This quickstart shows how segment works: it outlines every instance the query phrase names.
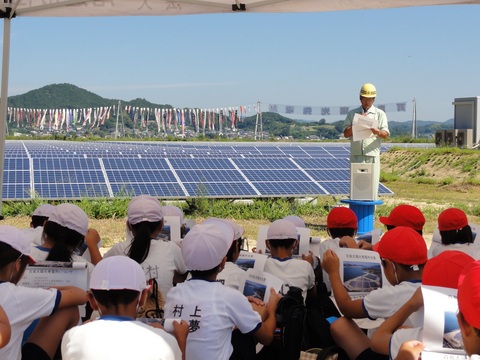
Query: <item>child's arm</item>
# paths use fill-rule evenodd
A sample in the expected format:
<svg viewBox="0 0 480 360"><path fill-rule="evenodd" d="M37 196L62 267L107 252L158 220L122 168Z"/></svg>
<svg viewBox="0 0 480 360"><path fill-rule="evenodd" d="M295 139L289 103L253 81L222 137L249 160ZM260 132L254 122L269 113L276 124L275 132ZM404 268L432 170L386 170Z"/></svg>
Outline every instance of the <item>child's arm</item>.
<svg viewBox="0 0 480 360"><path fill-rule="evenodd" d="M340 276L339 268L340 264L338 257L333 250L328 250L323 254L322 267L328 274L335 299L335 301L340 311L345 317L352 318L365 318L366 316L361 299L356 300L352 300L344 286Z"/></svg>
<svg viewBox="0 0 480 360"><path fill-rule="evenodd" d="M3 308L3 307L0 306L0 348L4 347L9 343L11 335L11 328L8 317Z"/></svg>
<svg viewBox="0 0 480 360"><path fill-rule="evenodd" d="M65 286L63 287L54 287L61 292L61 299L58 308L64 308L72 306L76 306L85 304L88 300L87 292L80 288L72 286Z"/></svg>
<svg viewBox="0 0 480 360"><path fill-rule="evenodd" d="M180 324L178 321L173 321L174 333L174 335L176 339L180 349L182 353L182 360L185 360L186 354L186 344L187 338L189 331L189 326L187 322L183 320L180 320Z"/></svg>
<svg viewBox="0 0 480 360"><path fill-rule="evenodd" d="M373 335L371 343L371 348L376 352L386 355L388 355L390 350L389 348L390 340L394 332L402 326L410 315L421 308L423 305L423 299L420 286L408 301L390 317L383 322Z"/></svg>
<svg viewBox="0 0 480 360"><path fill-rule="evenodd" d="M276 315L275 317L276 310L279 300L282 297L272 288L270 288L270 296L269 301L266 305L266 309L267 317L262 323L261 327L253 334L255 339L259 342L265 345L269 345L273 339L274 332L276 327Z"/></svg>
<svg viewBox="0 0 480 360"><path fill-rule="evenodd" d="M98 244L101 240L101 239L97 230L89 228L85 237L85 242L87 245L90 255L92 264L95 265L101 260L102 260L102 256L99 250L98 245Z"/></svg>

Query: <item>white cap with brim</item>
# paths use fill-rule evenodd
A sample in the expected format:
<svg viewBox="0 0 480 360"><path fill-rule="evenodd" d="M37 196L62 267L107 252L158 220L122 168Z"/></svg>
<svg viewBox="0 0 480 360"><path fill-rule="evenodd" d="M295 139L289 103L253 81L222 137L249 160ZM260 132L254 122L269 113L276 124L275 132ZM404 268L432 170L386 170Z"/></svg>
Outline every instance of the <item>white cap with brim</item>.
<svg viewBox="0 0 480 360"><path fill-rule="evenodd" d="M79 207L73 204L63 203L56 206L54 211L50 215L48 221L56 223L67 228L75 231L84 236L87 234L88 228L88 217L84 211Z"/></svg>
<svg viewBox="0 0 480 360"><path fill-rule="evenodd" d="M145 274L141 266L134 260L126 256L113 256L102 259L95 267L92 272L90 279L90 289L97 290L131 290L141 292L148 287L146 280Z"/></svg>
<svg viewBox="0 0 480 360"><path fill-rule="evenodd" d="M230 248L234 238L234 230L228 223L219 219L210 219L194 226L187 234L183 240L181 246L182 255L186 266L188 270L199 271L211 270L220 264Z"/></svg>
<svg viewBox="0 0 480 360"><path fill-rule="evenodd" d="M157 222L163 219L162 207L159 201L155 197L148 195L142 195L135 197L129 202L127 210L127 219L130 224L134 225L141 222Z"/></svg>
<svg viewBox="0 0 480 360"><path fill-rule="evenodd" d="M298 216L294 215L291 215L284 217L283 220L287 220L291 222L297 227L302 228L306 228L306 225L303 219Z"/></svg>
<svg viewBox="0 0 480 360"><path fill-rule="evenodd" d="M50 204L43 204L35 209L33 213L33 216L49 217L53 212L55 210L55 206Z"/></svg>
<svg viewBox="0 0 480 360"><path fill-rule="evenodd" d="M296 228L294 223L288 220L280 219L273 222L269 227L267 232L267 236L266 240L274 240L293 239L297 239L298 237Z"/></svg>
<svg viewBox="0 0 480 360"><path fill-rule="evenodd" d="M9 225L0 225L0 242L10 245L14 249L20 252L24 256L28 257L28 263L34 265L35 261L30 255L31 242L24 232L17 228Z"/></svg>

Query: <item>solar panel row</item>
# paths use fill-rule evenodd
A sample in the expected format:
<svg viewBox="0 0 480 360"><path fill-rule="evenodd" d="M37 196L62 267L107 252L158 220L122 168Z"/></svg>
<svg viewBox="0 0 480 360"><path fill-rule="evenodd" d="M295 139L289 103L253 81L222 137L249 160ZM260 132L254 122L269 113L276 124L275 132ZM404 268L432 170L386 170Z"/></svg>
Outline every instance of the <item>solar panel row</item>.
<svg viewBox="0 0 480 360"><path fill-rule="evenodd" d="M303 144L266 143L252 144L234 143L227 145L220 143L102 142L28 141L6 141L3 183L3 200L27 199L35 196L48 199L90 198L97 197L132 196L142 194L149 194L157 197L178 199L197 196L234 198L280 196L296 197L330 195L348 195L350 191L349 144L307 143ZM391 194L390 190L381 184L379 194Z"/></svg>

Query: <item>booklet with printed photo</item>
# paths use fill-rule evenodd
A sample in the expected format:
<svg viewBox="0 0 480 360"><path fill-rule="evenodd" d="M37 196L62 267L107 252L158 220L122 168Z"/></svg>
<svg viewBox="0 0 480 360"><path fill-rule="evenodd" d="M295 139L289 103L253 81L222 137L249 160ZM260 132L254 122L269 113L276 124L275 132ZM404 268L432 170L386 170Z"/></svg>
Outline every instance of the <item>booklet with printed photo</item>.
<svg viewBox="0 0 480 360"><path fill-rule="evenodd" d="M264 269L265 263L268 256L264 254L255 253L244 251L240 251L240 255L236 262L236 263L242 270L246 271L252 268L259 271L263 271Z"/></svg>
<svg viewBox="0 0 480 360"><path fill-rule="evenodd" d="M275 291L278 292L282 289L283 281L271 274L262 271L258 271L254 269L248 269L245 274L243 285L240 289L245 296L252 296L261 300L266 303L269 299L270 295L270 288L274 288Z"/></svg>
<svg viewBox="0 0 480 360"><path fill-rule="evenodd" d="M422 293L424 301L424 314L423 341L426 347L422 354L422 359L465 359L465 353L463 349L463 342L456 315L458 310L457 293L456 289L428 286L422 285Z"/></svg>
<svg viewBox="0 0 480 360"><path fill-rule="evenodd" d="M377 252L358 249L344 248L340 248L335 250L340 260L340 276L344 286L352 299L357 299L365 297L368 293L381 287L384 282L383 267L382 269L381 260Z"/></svg>

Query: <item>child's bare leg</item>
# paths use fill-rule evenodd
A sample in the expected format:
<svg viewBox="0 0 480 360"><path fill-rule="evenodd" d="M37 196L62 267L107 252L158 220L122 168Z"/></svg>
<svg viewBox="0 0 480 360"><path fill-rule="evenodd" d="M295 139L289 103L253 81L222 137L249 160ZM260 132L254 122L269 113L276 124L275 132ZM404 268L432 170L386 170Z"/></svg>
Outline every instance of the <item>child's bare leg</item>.
<svg viewBox="0 0 480 360"><path fill-rule="evenodd" d="M40 347L53 359L61 342L63 336L66 331L74 326L78 325L80 317L79 313L78 306L71 306L62 309L58 309L53 315L47 317L41 318L38 324L29 338L27 343L33 343Z"/></svg>
<svg viewBox="0 0 480 360"><path fill-rule="evenodd" d="M352 319L342 317L332 323L330 330L331 330L331 334L337 345L343 348L351 360L355 359L365 350L370 347L370 340Z"/></svg>

